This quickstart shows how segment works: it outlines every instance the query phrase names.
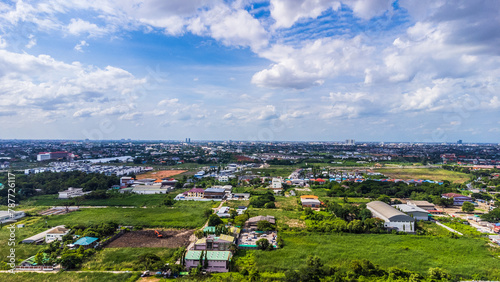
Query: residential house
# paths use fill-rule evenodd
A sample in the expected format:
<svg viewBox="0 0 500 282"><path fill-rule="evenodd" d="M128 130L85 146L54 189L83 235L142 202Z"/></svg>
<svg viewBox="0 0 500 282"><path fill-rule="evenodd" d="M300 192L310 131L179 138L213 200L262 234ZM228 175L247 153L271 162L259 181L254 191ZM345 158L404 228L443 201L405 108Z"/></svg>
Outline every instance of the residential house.
<svg viewBox="0 0 500 282"><path fill-rule="evenodd" d="M229 265L233 254L229 251L206 251L206 256L208 263L208 268L206 268L206 272L229 272ZM199 250L187 250L185 257L185 265L188 270L195 268L204 261L205 255L201 256L203 251Z"/></svg>
<svg viewBox="0 0 500 282"><path fill-rule="evenodd" d="M201 188L192 188L192 189L188 191L188 195L186 196L190 197L194 197L203 198L204 196L204 190Z"/></svg>
<svg viewBox="0 0 500 282"><path fill-rule="evenodd" d="M48 231L45 236L45 241L46 243L50 243L53 241L57 240L62 241L62 237L67 234L69 233L70 229L64 228L66 227L58 226L60 227L56 227Z"/></svg>
<svg viewBox="0 0 500 282"><path fill-rule="evenodd" d="M300 197L303 208L304 207L318 208L321 206L321 202L319 201L317 196L311 195L304 195Z"/></svg>
<svg viewBox="0 0 500 282"><path fill-rule="evenodd" d="M93 237L83 237L79 239L74 243L72 245L73 247L78 248L82 245L85 249L94 248L99 244L98 242L99 238Z"/></svg>
<svg viewBox="0 0 500 282"><path fill-rule="evenodd" d="M195 243L193 249L196 250L214 250L225 251L229 250L230 246L234 243L235 239L234 237L229 235L221 234L220 236L210 235L206 236L208 237L198 239Z"/></svg>

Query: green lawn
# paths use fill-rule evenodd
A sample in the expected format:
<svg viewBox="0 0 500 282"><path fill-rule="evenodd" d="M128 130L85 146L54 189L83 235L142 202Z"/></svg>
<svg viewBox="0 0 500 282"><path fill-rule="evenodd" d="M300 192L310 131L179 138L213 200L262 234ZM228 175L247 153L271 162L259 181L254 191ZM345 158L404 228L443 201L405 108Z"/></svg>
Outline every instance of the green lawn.
<svg viewBox="0 0 500 282"><path fill-rule="evenodd" d="M93 256L82 265L82 270L111 270L115 271L117 270L122 271L126 270L135 271L142 271L146 269L143 263L137 258L141 255L151 253L157 255L165 261L172 257L174 253L177 249L159 248L104 248Z"/></svg>
<svg viewBox="0 0 500 282"><path fill-rule="evenodd" d="M14 274L6 273L0 273L0 281L19 282L65 282L69 281L102 282L102 281L111 282L136 281L139 277L140 273L120 273L116 274L112 273L101 273L97 272L79 273L67 271L62 272L47 273L25 272L18 272Z"/></svg>
<svg viewBox="0 0 500 282"><path fill-rule="evenodd" d="M71 212L65 215L57 215L49 216L47 220L48 224L52 226L68 224L94 224L104 222L114 221L121 225L130 225L134 226L141 225L145 227L183 228L195 228L200 227L205 223L206 219L203 215L203 211L212 207L212 202L203 202L179 201L172 207L142 208L122 208L118 207L98 208L84 208L74 212Z"/></svg>
<svg viewBox="0 0 500 282"><path fill-rule="evenodd" d="M401 179L423 179L439 181L447 180L453 183L463 183L470 179L470 175L464 173L452 171L445 170L441 168L410 168L387 168L375 169L376 172L380 172L389 177Z"/></svg>
<svg viewBox="0 0 500 282"><path fill-rule="evenodd" d="M297 268L304 264L308 255L319 255L324 263L345 268L352 259L367 259L385 269L395 266L425 274L432 267L439 267L469 280L475 274L484 279L500 280L500 270L497 266L500 264L499 253L493 254L489 249L485 240L462 237L458 239L432 236L403 235L381 234L344 234L290 233L284 232L280 234L284 240L285 248L270 252L262 251L255 251L255 261L260 271L269 271L274 272Z"/></svg>

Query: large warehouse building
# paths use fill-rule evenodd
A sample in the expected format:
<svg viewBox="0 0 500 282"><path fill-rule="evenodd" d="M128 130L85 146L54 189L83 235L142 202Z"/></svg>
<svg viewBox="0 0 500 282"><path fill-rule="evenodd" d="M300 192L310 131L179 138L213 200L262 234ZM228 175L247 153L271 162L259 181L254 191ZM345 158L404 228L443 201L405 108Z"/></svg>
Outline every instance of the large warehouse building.
<svg viewBox="0 0 500 282"><path fill-rule="evenodd" d="M374 201L367 204L367 208L372 212L373 217L379 218L385 221L384 226L389 229L393 229L397 231L401 231L411 233L415 232L415 220L411 217L400 211L383 202L379 201Z"/></svg>

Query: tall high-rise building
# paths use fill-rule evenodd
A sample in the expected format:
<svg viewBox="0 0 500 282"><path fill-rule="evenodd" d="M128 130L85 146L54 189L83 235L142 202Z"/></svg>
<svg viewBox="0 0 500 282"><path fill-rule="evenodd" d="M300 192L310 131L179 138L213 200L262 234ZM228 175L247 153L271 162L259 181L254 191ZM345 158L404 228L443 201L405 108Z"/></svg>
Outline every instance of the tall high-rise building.
<svg viewBox="0 0 500 282"><path fill-rule="evenodd" d="M355 145L355 140L353 139L346 139L346 140L345 144L348 145Z"/></svg>
<svg viewBox="0 0 500 282"><path fill-rule="evenodd" d="M463 143L462 140L458 140L457 143L458 144L462 144Z"/></svg>

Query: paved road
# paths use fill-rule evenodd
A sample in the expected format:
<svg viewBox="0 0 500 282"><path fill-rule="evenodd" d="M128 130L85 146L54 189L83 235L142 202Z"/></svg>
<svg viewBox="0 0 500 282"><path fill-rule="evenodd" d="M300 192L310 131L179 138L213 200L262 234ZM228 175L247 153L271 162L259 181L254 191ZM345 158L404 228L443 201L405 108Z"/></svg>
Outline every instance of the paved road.
<svg viewBox="0 0 500 282"><path fill-rule="evenodd" d="M463 234L443 224L439 222L435 221L436 224L450 231L458 234L462 236Z"/></svg>

